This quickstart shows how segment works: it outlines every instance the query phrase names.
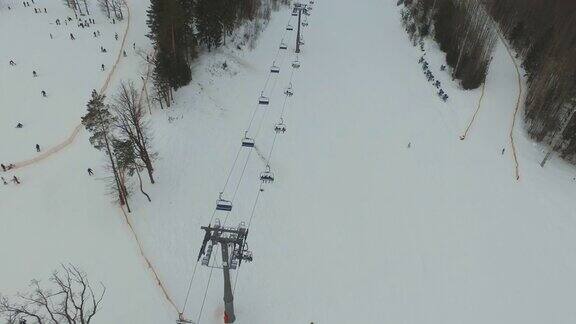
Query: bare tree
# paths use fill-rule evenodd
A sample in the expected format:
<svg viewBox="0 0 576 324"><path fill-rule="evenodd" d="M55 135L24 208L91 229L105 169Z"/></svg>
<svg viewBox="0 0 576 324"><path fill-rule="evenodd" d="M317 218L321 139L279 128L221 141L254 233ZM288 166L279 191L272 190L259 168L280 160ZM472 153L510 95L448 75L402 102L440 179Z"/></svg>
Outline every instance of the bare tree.
<svg viewBox="0 0 576 324"><path fill-rule="evenodd" d="M108 18L112 17L111 16L110 9L110 1L108 0L98 0L98 4L102 11L106 12Z"/></svg>
<svg viewBox="0 0 576 324"><path fill-rule="evenodd" d="M141 100L137 90L132 82L127 83L122 82L120 86L119 91L115 99L115 103L112 105L116 118L114 125L123 139L128 139L134 146L136 158L141 160L147 170L150 182L154 183L152 160L155 156L150 147L151 138L147 120L145 118L145 111Z"/></svg>
<svg viewBox="0 0 576 324"><path fill-rule="evenodd" d="M21 320L32 320L39 324L51 323L86 324L90 323L99 309L106 290L105 286L100 282L100 292L96 292L91 285L85 272L72 265L61 265L61 271L54 271L49 280L52 288L43 288L38 280L32 280L30 285L31 291L24 293L19 293L12 299L0 295L0 315L11 324Z"/></svg>

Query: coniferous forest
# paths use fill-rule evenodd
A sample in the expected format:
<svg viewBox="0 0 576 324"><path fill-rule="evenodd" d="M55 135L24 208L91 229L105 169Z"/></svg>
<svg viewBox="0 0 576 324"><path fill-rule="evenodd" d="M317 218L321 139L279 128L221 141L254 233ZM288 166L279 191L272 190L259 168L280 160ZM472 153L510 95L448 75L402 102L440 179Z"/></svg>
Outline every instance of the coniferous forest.
<svg viewBox="0 0 576 324"><path fill-rule="evenodd" d="M280 5L288 4L290 0L151 0L147 22L149 29L148 36L154 44L155 52L152 58L154 64L153 79L157 98L161 105L165 103L168 108L173 100L173 91L188 84L192 79L191 65L198 56L202 50L211 51L225 44L228 38L232 37L235 30L245 26L242 37L244 42L236 45L239 50L248 45L256 38L270 17L271 11L278 9Z"/></svg>

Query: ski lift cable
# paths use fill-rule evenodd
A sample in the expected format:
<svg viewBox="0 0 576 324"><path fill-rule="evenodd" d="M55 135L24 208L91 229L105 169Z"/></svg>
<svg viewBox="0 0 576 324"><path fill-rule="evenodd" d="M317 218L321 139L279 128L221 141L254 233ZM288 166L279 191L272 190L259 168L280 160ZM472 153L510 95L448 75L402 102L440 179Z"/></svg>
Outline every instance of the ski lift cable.
<svg viewBox="0 0 576 324"><path fill-rule="evenodd" d="M203 297L202 303L201 306L196 323L196 324L200 324L207 296L213 273L214 267L210 267L210 271L208 280Z"/></svg>
<svg viewBox="0 0 576 324"><path fill-rule="evenodd" d="M214 268L212 266L211 268L208 281L204 294L202 303L196 324L200 323L204 308ZM248 155L231 200L233 202L235 199L246 170L248 162L249 162L252 150L251 150ZM181 312L184 313L187 305L192 285L197 269L198 261L196 261L187 292L184 305ZM229 182L232 173L238 160L241 150L241 146L237 152L236 156L228 174L222 190L224 192ZM261 191L259 190L251 212L249 224L251 223L260 194ZM253 111L247 132L250 130L256 114L258 107L257 105ZM267 110L266 110L263 115L258 127L255 138L260 132ZM266 89L270 80L271 74L269 71L262 92L263 94ZM211 215L210 224L212 224L216 212L216 208ZM275 78L271 91L272 93L277 83L278 78ZM228 212L223 225L225 225L231 212ZM275 60L277 59L281 49L278 49L275 56ZM283 103L282 115L285 108L286 100ZM286 37L287 32L285 29L282 39ZM282 56L280 67L284 60L284 56ZM288 25L292 18L291 16L288 21ZM292 81L293 71L290 78ZM235 281L234 289L235 291L236 283ZM237 272L236 279L238 276Z"/></svg>

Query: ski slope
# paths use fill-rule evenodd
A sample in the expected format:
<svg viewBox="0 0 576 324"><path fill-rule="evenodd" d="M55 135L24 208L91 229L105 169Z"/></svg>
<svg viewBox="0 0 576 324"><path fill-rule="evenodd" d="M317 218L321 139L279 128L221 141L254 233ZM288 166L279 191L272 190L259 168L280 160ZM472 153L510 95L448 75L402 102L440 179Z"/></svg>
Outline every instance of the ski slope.
<svg viewBox="0 0 576 324"><path fill-rule="evenodd" d="M231 226L250 221L249 246L255 258L234 273L236 323L574 323L576 314L571 302L576 296L575 212L572 198L576 192L573 167L553 158L544 169L538 167L544 149L532 143L522 131L520 115L514 132L522 178L517 181L508 137L519 90L515 67L503 44L497 47L486 85L482 105L464 142L459 139L475 111L482 91L461 91L439 67L445 59L433 42L425 43L426 57L451 99L442 103L417 64L421 51L411 46L400 24L399 10L394 1L368 0L352 5L347 0L317 1L303 33L305 44L298 58L303 66L293 71L295 32L285 32L286 23L295 24L288 8L274 14L253 51L239 51L228 47L203 55L194 67L192 84L176 92L176 105L169 109L153 111L154 146L160 155L155 167L158 184L145 186L153 203L135 192L130 218L145 252L177 307L189 318L200 323L222 323L222 272L198 266L186 304L186 295L203 235L200 227L217 218ZM0 258L11 261L3 266L0 287L11 292L24 286L28 278L45 276L61 261L78 263L95 279L106 281L109 290L98 323L163 323L175 320L177 316L147 271L119 209L110 202L103 182L85 175L85 168L102 164L102 156L91 148L83 132L73 146L37 165L18 171L24 184L0 188L3 227L0 233ZM133 24L128 35L143 44L145 3L131 3ZM118 75L137 80L144 70L140 60L133 59L120 65ZM17 140L5 149L18 156L33 154L33 143ZM213 212L219 191L235 202L232 213ZM276 181L260 188L259 175L269 162ZM257 150L238 149L246 128L256 141ZM282 115L288 131L274 139L273 127ZM256 103L261 91L270 97L271 105L263 110ZM292 81L295 94L284 102L284 89ZM0 112L19 101L18 97L3 101ZM277 50L282 38L291 44L286 52ZM281 68L278 75L268 74L273 61ZM49 131L34 128L36 138ZM86 98L79 98L76 108L82 107Z"/></svg>

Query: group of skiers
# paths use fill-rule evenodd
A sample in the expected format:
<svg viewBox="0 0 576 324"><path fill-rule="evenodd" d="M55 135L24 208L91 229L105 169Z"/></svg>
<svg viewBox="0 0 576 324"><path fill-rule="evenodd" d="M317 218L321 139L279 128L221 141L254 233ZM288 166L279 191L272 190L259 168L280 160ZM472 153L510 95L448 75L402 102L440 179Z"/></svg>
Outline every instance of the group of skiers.
<svg viewBox="0 0 576 324"><path fill-rule="evenodd" d="M7 166L3 165L5 164L0 164L1 167L3 172L6 172L14 168L15 166L14 164L10 164ZM11 180L14 184L20 184L20 181L16 175L14 175ZM1 182L2 180L3 185L7 185L8 183L4 177L0 176Z"/></svg>
<svg viewBox="0 0 576 324"><path fill-rule="evenodd" d="M438 89L439 89L438 93L437 93L441 100L445 102L447 101L449 97L447 93L441 88L441 82L438 80L436 80L433 74L430 70L429 68L429 64L424 57L424 55L422 55L419 60L418 63L422 64L422 69L424 74L429 82L430 82ZM441 70L445 70L444 64L441 68Z"/></svg>

